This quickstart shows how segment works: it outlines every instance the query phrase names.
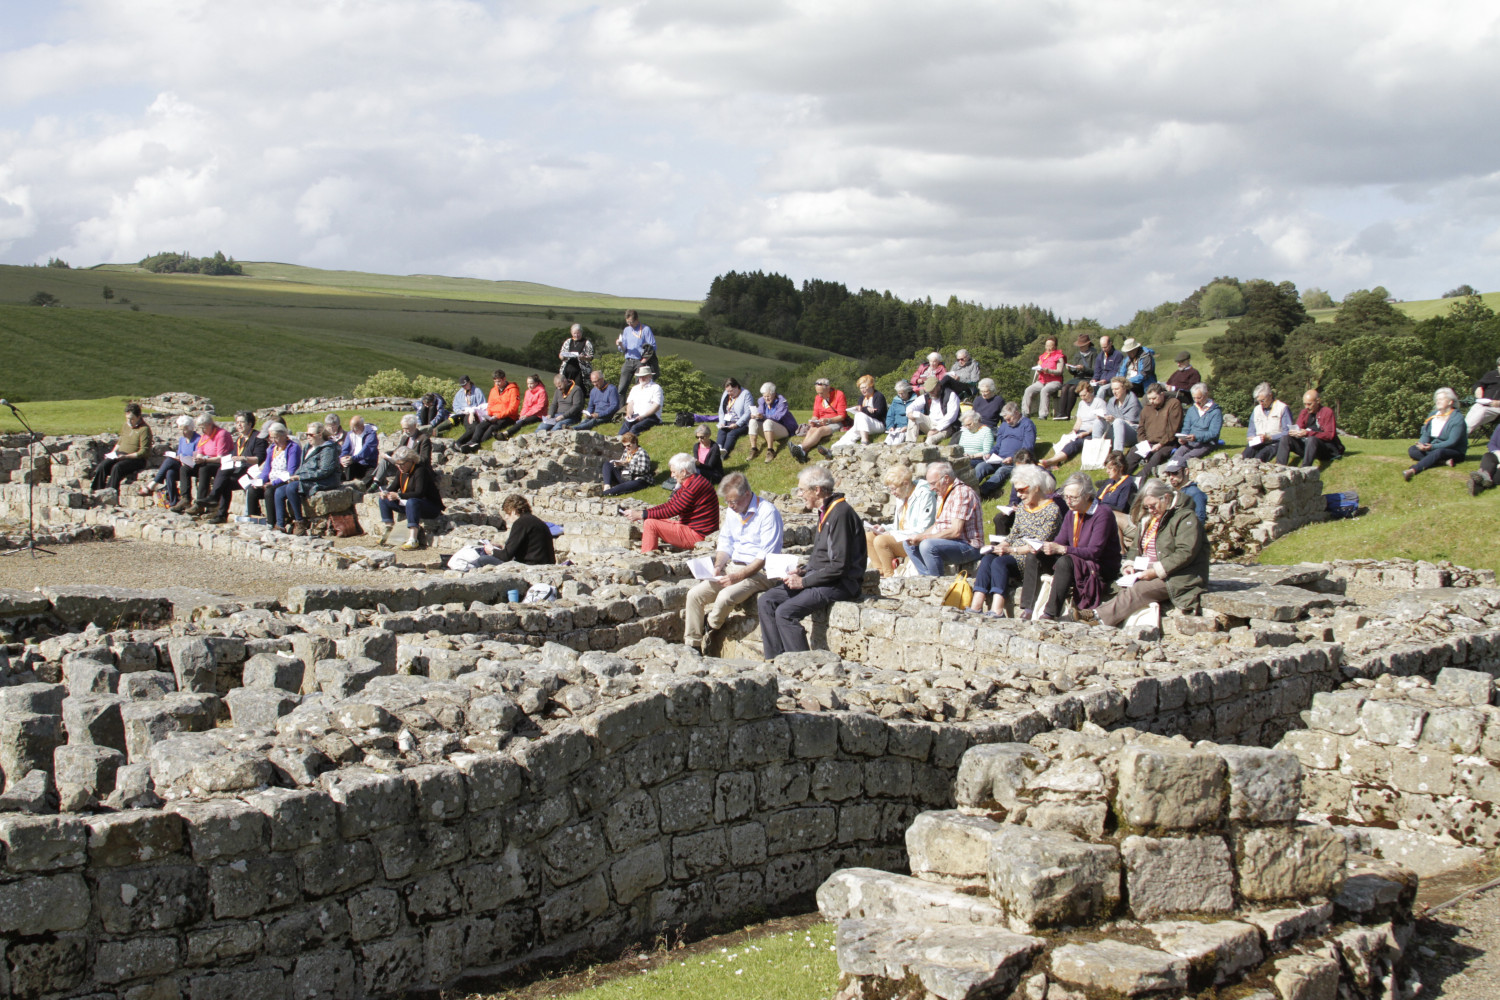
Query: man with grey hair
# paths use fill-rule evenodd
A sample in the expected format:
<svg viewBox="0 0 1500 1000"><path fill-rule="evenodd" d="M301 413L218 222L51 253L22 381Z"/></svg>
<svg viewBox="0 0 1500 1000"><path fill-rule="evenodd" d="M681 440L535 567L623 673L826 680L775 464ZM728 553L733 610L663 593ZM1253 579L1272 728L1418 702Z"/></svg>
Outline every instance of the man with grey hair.
<svg viewBox="0 0 1500 1000"><path fill-rule="evenodd" d="M1197 611L1209 580L1210 547L1203 527L1186 498L1159 477L1146 481L1140 492L1142 521L1125 559L1128 574L1121 578L1118 595L1098 607L1097 616L1101 623L1114 627L1121 625L1133 614L1155 602L1164 610L1170 607L1183 614Z"/></svg>
<svg viewBox="0 0 1500 1000"><path fill-rule="evenodd" d="M940 381L944 387L958 394L962 400L971 398L977 390L980 379L980 371L979 364L973 360L968 350L960 347L956 352L954 364Z"/></svg>
<svg viewBox="0 0 1500 1000"><path fill-rule="evenodd" d="M913 536L904 543L908 556L922 576L942 576L945 563L968 564L978 560L983 539L983 528L980 498L974 489L956 478L951 463L934 461L926 466L925 478L939 499L938 517L930 528Z"/></svg>
<svg viewBox="0 0 1500 1000"><path fill-rule="evenodd" d="M835 479L822 465L813 465L799 472L797 493L806 507L820 515L814 545L806 565L788 574L781 583L761 594L757 601L764 659L771 660L782 652L805 651L810 647L800 620L838 600L856 600L860 594L867 561L867 551L862 519L840 492L835 492Z"/></svg>
<svg viewBox="0 0 1500 1000"><path fill-rule="evenodd" d="M1285 465L1290 448L1288 434L1292 426L1292 419L1289 407L1277 399L1273 387L1264 381L1256 387L1252 395L1258 402L1252 411L1247 431L1247 445L1240 457L1253 458L1263 462L1275 459Z"/></svg>
<svg viewBox="0 0 1500 1000"><path fill-rule="evenodd" d="M404 447L413 451L417 456L419 462L431 466L432 444L430 434L421 430L419 419L416 414L408 413L401 418L401 433L396 448ZM363 487L369 491L382 490L395 472L391 454L382 452L372 474L364 479Z"/></svg>
<svg viewBox="0 0 1500 1000"><path fill-rule="evenodd" d="M989 454L973 463L975 475L980 480L979 493L982 499L1001 492L1014 470L1015 455L1022 450L1035 454L1037 435L1037 428L1031 418L1024 416L1021 407L1013 401L1004 404L1000 411L1002 419L995 429L995 441Z"/></svg>
<svg viewBox="0 0 1500 1000"><path fill-rule="evenodd" d="M719 529L719 509L713 486L698 470L692 455L677 452L669 461L669 472L678 485L668 502L642 510L637 509L626 512L627 519L642 522L642 553L651 553L661 542L680 549L691 549Z"/></svg>
<svg viewBox="0 0 1500 1000"><path fill-rule="evenodd" d="M782 552L783 522L779 511L772 503L756 496L743 473L731 472L720 483L719 492L725 503L713 566L713 576L696 584L687 594L684 643L696 649L704 649L713 632L723 626L733 608L770 588L771 584L764 572L766 556Z"/></svg>

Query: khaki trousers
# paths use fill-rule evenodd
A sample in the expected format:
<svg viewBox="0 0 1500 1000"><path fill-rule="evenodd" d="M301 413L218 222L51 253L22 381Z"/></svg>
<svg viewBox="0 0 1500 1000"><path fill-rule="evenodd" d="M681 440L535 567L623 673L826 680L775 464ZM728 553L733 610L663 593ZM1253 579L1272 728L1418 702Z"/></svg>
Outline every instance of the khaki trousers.
<svg viewBox="0 0 1500 1000"><path fill-rule="evenodd" d="M709 631L716 630L723 626L733 608L769 589L772 584L762 571L737 583L724 586L713 580L699 581L689 592L686 598L686 615L684 642L691 645L705 636L705 622Z"/></svg>
<svg viewBox="0 0 1500 1000"><path fill-rule="evenodd" d="M1099 606L1096 613L1100 622L1111 627L1119 627L1133 614L1153 603L1159 604L1163 615L1172 608L1172 603L1164 580L1153 580L1137 582L1134 586L1126 588L1113 598Z"/></svg>

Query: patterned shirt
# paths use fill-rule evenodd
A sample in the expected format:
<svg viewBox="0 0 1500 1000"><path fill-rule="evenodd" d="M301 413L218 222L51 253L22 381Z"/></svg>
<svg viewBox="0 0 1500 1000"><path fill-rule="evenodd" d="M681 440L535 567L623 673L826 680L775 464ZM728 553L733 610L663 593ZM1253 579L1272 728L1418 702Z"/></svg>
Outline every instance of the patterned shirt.
<svg viewBox="0 0 1500 1000"><path fill-rule="evenodd" d="M956 539L976 548L983 546L983 531L980 499L976 491L962 482L955 482L939 503L938 515L931 530L940 536L955 525L963 525Z"/></svg>
<svg viewBox="0 0 1500 1000"><path fill-rule="evenodd" d="M623 474L626 480L639 480L651 478L651 459L644 449L638 447L626 465Z"/></svg>
<svg viewBox="0 0 1500 1000"><path fill-rule="evenodd" d="M1057 503L1048 498L1039 509L1034 511L1023 505L1017 507L1008 541L1013 544L1024 538L1048 541L1053 539L1060 525L1064 509Z"/></svg>

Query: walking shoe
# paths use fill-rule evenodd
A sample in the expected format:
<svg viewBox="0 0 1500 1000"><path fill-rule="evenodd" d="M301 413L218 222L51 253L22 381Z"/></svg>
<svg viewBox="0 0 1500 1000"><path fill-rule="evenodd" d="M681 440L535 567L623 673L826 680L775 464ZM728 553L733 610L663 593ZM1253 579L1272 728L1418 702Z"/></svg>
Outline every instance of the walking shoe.
<svg viewBox="0 0 1500 1000"><path fill-rule="evenodd" d="M1480 472L1472 472L1468 478L1468 491L1471 496L1478 496L1488 485Z"/></svg>
<svg viewBox="0 0 1500 1000"><path fill-rule="evenodd" d="M826 459L832 459L833 456L828 446L823 445L819 445L816 450L822 456Z"/></svg>
<svg viewBox="0 0 1500 1000"><path fill-rule="evenodd" d="M793 443L789 449L794 459L799 463L805 463L809 460L803 447L799 444Z"/></svg>
<svg viewBox="0 0 1500 1000"><path fill-rule="evenodd" d="M420 527L411 530L410 535L405 543L400 547L404 551L415 551L423 548L422 531Z"/></svg>
<svg viewBox="0 0 1500 1000"><path fill-rule="evenodd" d="M1402 472L1403 479L1407 482L1411 481L1415 474L1415 468L1408 468Z"/></svg>
<svg viewBox="0 0 1500 1000"><path fill-rule="evenodd" d="M176 513L182 513L186 512L190 505L187 501L180 501L166 508L171 512Z"/></svg>
<svg viewBox="0 0 1500 1000"><path fill-rule="evenodd" d="M377 541L377 545L384 546L387 542L394 529L394 522L390 523L384 523L380 534Z"/></svg>
<svg viewBox="0 0 1500 1000"><path fill-rule="evenodd" d="M291 534L299 536L304 536L308 534L309 528L309 522L306 520L294 520Z"/></svg>
<svg viewBox="0 0 1500 1000"><path fill-rule="evenodd" d="M779 449L772 447L767 450L767 453L763 463L767 464L771 464L775 459L779 453Z"/></svg>
<svg viewBox="0 0 1500 1000"><path fill-rule="evenodd" d="M213 524L225 524L228 520L227 515L216 513L204 518L204 523Z"/></svg>
<svg viewBox="0 0 1500 1000"><path fill-rule="evenodd" d="M752 460L758 457L763 448L758 439L751 447L750 460Z"/></svg>
<svg viewBox="0 0 1500 1000"><path fill-rule="evenodd" d="M193 503L187 508L186 513L192 516L199 516L207 512L207 508L202 503Z"/></svg>

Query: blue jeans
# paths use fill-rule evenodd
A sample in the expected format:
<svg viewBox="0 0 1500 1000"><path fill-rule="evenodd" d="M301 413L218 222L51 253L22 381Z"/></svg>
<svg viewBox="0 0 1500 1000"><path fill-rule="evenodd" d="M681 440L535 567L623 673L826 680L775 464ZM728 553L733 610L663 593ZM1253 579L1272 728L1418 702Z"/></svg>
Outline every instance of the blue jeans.
<svg viewBox="0 0 1500 1000"><path fill-rule="evenodd" d="M1425 452L1415 446L1409 448L1408 454L1414 462L1415 471L1419 473L1450 460L1460 461L1466 456L1456 449L1437 447Z"/></svg>
<svg viewBox="0 0 1500 1000"><path fill-rule="evenodd" d="M290 507L292 520L304 520L300 482L290 481L277 484L272 488L271 499L273 522L278 528L285 525L286 507Z"/></svg>
<svg viewBox="0 0 1500 1000"><path fill-rule="evenodd" d="M910 541L904 544L905 549L920 575L929 576L942 576L945 563L967 564L980 558L979 549L957 539L926 539L914 546Z"/></svg>
<svg viewBox="0 0 1500 1000"><path fill-rule="evenodd" d="M604 417L592 418L584 420L575 425L575 430L590 430L602 424L613 422L615 416L611 415L610 417Z"/></svg>
<svg viewBox="0 0 1500 1000"><path fill-rule="evenodd" d="M983 499L1002 491L1014 471L1014 464L998 464L982 463L975 468L975 475L981 479L978 488L978 493Z"/></svg>
<svg viewBox="0 0 1500 1000"><path fill-rule="evenodd" d="M541 419L539 431L547 431L560 430L572 426L576 421L570 418L562 418L556 419L550 417Z"/></svg>
<svg viewBox="0 0 1500 1000"><path fill-rule="evenodd" d="M988 553L981 560L972 584L975 592L990 595L1002 595L1010 588L1012 576L1020 571L1020 564L1012 555Z"/></svg>
<svg viewBox="0 0 1500 1000"><path fill-rule="evenodd" d="M421 519L438 517L441 513L441 507L435 502L425 498L417 497L394 501L381 497L378 501L380 516L383 523L389 525L393 524L395 512L404 508L407 524L412 527L417 527Z"/></svg>
<svg viewBox="0 0 1500 1000"><path fill-rule="evenodd" d="M726 425L719 428L717 442L722 454L728 456L737 441L748 431L746 425L730 426Z"/></svg>

